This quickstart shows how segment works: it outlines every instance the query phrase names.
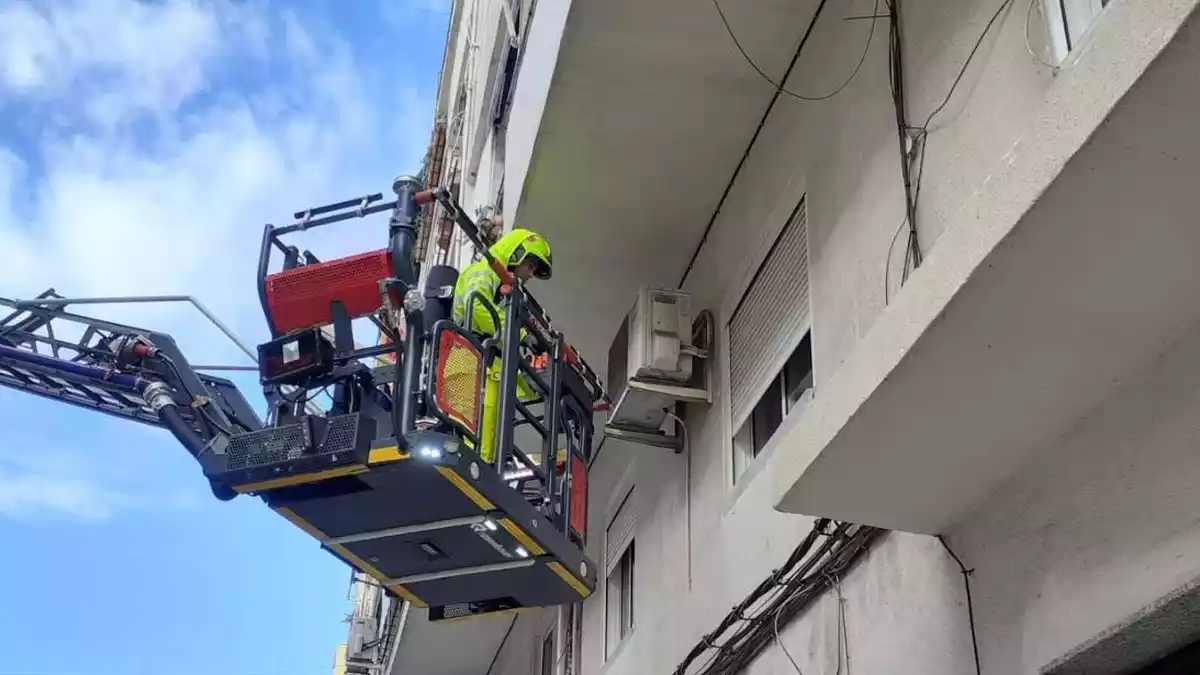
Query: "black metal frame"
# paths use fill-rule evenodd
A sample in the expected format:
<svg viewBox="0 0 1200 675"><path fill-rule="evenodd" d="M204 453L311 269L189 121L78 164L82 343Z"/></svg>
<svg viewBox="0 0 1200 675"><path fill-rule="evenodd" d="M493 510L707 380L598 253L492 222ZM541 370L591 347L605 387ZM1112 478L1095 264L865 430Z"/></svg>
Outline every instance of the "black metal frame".
<svg viewBox="0 0 1200 675"><path fill-rule="evenodd" d="M285 226L276 226L268 223L264 226L257 269L257 288L261 309L272 337L279 337L283 334L277 330L267 299L267 280L271 273L272 253L277 249L283 256L282 270L290 270L305 265L317 264L321 262L313 253L284 243L282 237L293 233L306 231L331 224L397 209L400 200L376 203L383 198L382 193L373 193L360 198L312 208L292 215L298 221ZM372 315L371 321L393 341L397 341L397 334Z"/></svg>
<svg viewBox="0 0 1200 675"><path fill-rule="evenodd" d="M592 430L589 423L583 431L584 437L579 445L568 443L567 458L562 473L558 472L559 437L565 433L571 437L571 431L560 412L562 407L575 398L574 393L564 388L564 373L571 366L566 357L566 345L561 334L550 329L550 340L537 332L532 332L538 345L549 356L545 376L534 369L520 354L520 331L531 320L545 326L544 317L538 314L536 306L527 301L530 297L518 284L504 298L505 318L500 352L501 378L494 464L497 471L502 473L511 460L530 469L540 484L539 494L556 529L569 534L571 494L574 488L572 455L577 453L586 466L589 458ZM542 439L541 466L536 466L515 441L515 430L522 420L534 428ZM544 419L538 419L518 396L518 380L523 376L541 396L545 409ZM591 408L591 402L576 401L575 406Z"/></svg>
<svg viewBox="0 0 1200 675"><path fill-rule="evenodd" d="M69 303L98 304L194 300L181 296L65 299L51 289L26 302L0 298L0 305L15 310L0 321L0 385L42 397L168 430L199 463L217 499L230 500L235 494L220 478L226 468L226 444L231 435L260 430L263 424L235 385L227 379L199 373L187 361L170 335L66 312ZM83 328L78 339L66 339L69 324Z"/></svg>
<svg viewBox="0 0 1200 675"><path fill-rule="evenodd" d="M381 192L294 213L295 222L285 226L264 225L257 270L257 287L261 309L272 337L276 339L283 337L275 321L268 302L267 283L271 274L272 254L275 249L283 254L282 271L321 262L313 253L284 243L283 237L290 234L388 211L392 212L389 228L389 251L392 261L392 276L380 282L381 295L386 293L392 305L398 308L403 304L403 295L415 287L419 271L413 259L412 251L417 235L417 221L421 208L414 198L419 186L417 179L408 175L395 178L392 186L397 198L384 203ZM351 364L361 359L392 354L396 367L391 385L390 409L392 433L401 439L415 428L416 414L423 403L419 398L422 339L400 339L399 334L373 314L368 318L390 340L390 344L361 348L355 348L350 320L341 304L335 301L331 311L333 316L335 367ZM282 412L285 419L301 415L300 408L306 399L281 396L277 387L264 385L264 394L274 410ZM414 319L420 322L420 313L406 312L406 336L420 334L419 326L412 325ZM340 371L334 379L346 380L346 374ZM314 382L316 387L326 386L328 381Z"/></svg>
<svg viewBox="0 0 1200 675"><path fill-rule="evenodd" d="M485 422L483 404L489 369L497 357L501 362L500 404L494 444L497 449L491 463L498 474L503 475L510 464L528 469L537 485L537 501L550 509L547 514L560 532L570 534L570 505L574 479L570 454L576 454L587 466L592 432L590 420L583 417L585 402L576 400L563 386L563 372L568 365L561 335L553 334L553 342L545 347L550 356L545 376L537 371L521 356L519 340L489 338L482 342L450 320L441 320L435 324L430 334L430 369L437 368L442 331L452 331L480 351L482 376L477 401L477 434L472 433L437 407L436 400L438 378L431 372L427 382L428 412L479 447ZM506 334L514 328L519 336L522 323L533 316L519 297L510 293L506 299L506 316L502 327ZM542 463L538 464L514 441L515 429L523 424L531 426L542 438ZM541 396L532 401L523 402L518 395L517 380L522 374ZM562 434L568 437L568 459L562 472L558 471L558 439ZM558 409L567 406L578 409L578 429L573 429ZM546 411L543 416L536 415L528 407L543 402ZM572 538L581 544L584 533L576 530Z"/></svg>
<svg viewBox="0 0 1200 675"><path fill-rule="evenodd" d="M575 429L561 413L562 406L572 404L584 411L608 402L607 394L595 373L554 328L549 316L518 279L492 257L477 228L445 188L417 195L418 203L440 202L501 279L505 316L502 326L489 302L484 302L500 332L500 337L485 340L485 373L491 366L498 347L501 370L498 422L495 432L494 468L501 476L510 462L528 467L538 484L538 496L558 530L571 537L570 513L571 495L574 485L572 454L578 456L585 467L589 464L593 428L590 420L581 414ZM538 467L515 442L515 428L522 424L529 424L542 438L542 464ZM539 350L548 356L548 365L544 375L533 368L522 355L521 328L526 329ZM518 395L518 380L523 376L541 396L545 413L540 418L528 408L538 401L522 402ZM564 433L570 439L564 471L559 474L557 463L559 438ZM567 387L564 380L573 376L580 386ZM472 296L467 309L472 310L474 302L487 299ZM581 544L584 532L576 532L574 538ZM478 410L483 416L482 400ZM581 391L590 400L582 400Z"/></svg>
<svg viewBox="0 0 1200 675"><path fill-rule="evenodd" d="M500 386L493 467L499 477L512 465L528 467L538 485L536 499L558 530L572 538L570 511L576 457L588 466L593 430L590 412L608 400L600 380L552 325L550 318L513 274L492 257L474 224L446 189L421 192L416 178L403 176L392 182L397 199L384 203L379 193L294 214L298 222L280 227L265 225L258 265L258 288L261 307L274 341L283 338L273 320L266 291L274 251L283 252L283 270L320 263L314 254L283 243L285 235L390 210L388 251L391 256L391 277L380 281L381 297L405 315L404 340L376 316L369 317L392 342L360 349L354 345L350 319L339 302L333 302L334 352L331 368L299 381L300 395L286 395L275 385L263 386L273 411L266 425L277 428L303 420L306 397L312 389L336 384L335 401L352 391L373 398L381 388L380 376L357 361L393 353L389 400L362 412L379 421L390 417L391 428L379 427L381 438L388 430L402 450L408 450L418 417L432 415L478 446L482 442L489 371L499 359ZM15 311L0 322L0 384L147 424L169 428L200 460L210 478L225 471L224 444L228 438L265 427L231 381L195 372L169 335L67 313L63 299L51 290L28 302L0 300ZM424 323L425 295L418 286L419 268L413 256L421 207L434 201L441 203L501 279L502 322L491 300L478 294L469 299L471 314L478 300L491 312L498 334L483 340L449 320L440 320L426 332ZM484 385L478 392L476 433L470 433L436 406L438 339L444 330L453 330L481 352ZM536 463L515 441L515 429L525 423L541 436L542 462ZM155 382L167 384L179 417L165 420L150 400ZM548 356L548 368L538 372L523 356L522 328L527 330L537 351ZM142 353L153 357L130 362L111 344L118 339L147 341ZM82 338L74 341L62 339L52 324L64 321L84 325ZM522 377L539 396L524 402L518 395L518 382ZM558 470L559 440L566 435L568 458L563 471ZM540 416L530 408L540 402L545 408Z"/></svg>
<svg viewBox="0 0 1200 675"><path fill-rule="evenodd" d="M58 300L65 299L51 288L29 302L0 298L0 305L13 311L0 320L0 344L56 359L68 367L72 364L100 368L116 373L126 371L118 366L119 355L108 347L123 339L143 338L153 344L175 367L170 373L159 367L143 374L151 379L171 381L174 387L209 396L218 406L212 413L219 424L226 425L235 424L247 430L258 430L263 424L234 384L228 379L198 372L187 361L171 336L159 332L102 320L69 312L61 304L38 304L37 300ZM40 396L161 428L161 420L140 396L134 396L116 380L94 380L75 377L70 372L55 368L42 368L49 376L72 385L67 387L44 377L33 380L7 368L14 377L8 377L7 386ZM208 432L190 410L184 410L183 415L200 432ZM66 325L84 328L80 337L72 340L61 337L72 332ZM186 405L192 402L181 397L176 401Z"/></svg>

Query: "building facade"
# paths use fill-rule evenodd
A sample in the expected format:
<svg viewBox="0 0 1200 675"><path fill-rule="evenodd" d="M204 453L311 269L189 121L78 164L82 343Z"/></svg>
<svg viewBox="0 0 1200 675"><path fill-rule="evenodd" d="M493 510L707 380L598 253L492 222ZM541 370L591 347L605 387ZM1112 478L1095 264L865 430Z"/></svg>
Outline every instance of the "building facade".
<svg viewBox="0 0 1200 675"><path fill-rule="evenodd" d="M352 602L351 611L344 617L348 626L347 639L336 647L333 671L334 675L376 675L384 671L385 666L391 655L390 650L395 646L400 622L404 616L402 602L383 592L377 581L362 573L354 572L351 577L349 595Z"/></svg>
<svg viewBox="0 0 1200 675"><path fill-rule="evenodd" d="M641 286L681 289L713 317L705 364L711 400L676 407L682 453L608 437L590 470L589 553L606 578L582 605L436 625L398 604L382 670L391 675L765 673L991 674L1168 672L1160 658L1189 659L1185 646L1199 639L1200 519L1200 377L1200 264L1192 194L1200 168L1198 23L1194 0L965 0L958 2L779 0L455 0L426 177L456 190L472 215L538 230L554 244L555 277L531 288L567 335L600 368ZM425 260L463 266L471 249L433 212L426 223Z"/></svg>

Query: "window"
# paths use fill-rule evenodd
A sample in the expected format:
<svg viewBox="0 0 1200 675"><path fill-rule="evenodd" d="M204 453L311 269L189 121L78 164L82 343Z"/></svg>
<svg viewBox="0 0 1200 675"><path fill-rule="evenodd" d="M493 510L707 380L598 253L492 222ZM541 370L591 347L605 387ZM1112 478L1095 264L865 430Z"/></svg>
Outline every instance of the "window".
<svg viewBox="0 0 1200 675"><path fill-rule="evenodd" d="M1061 62L1075 48L1103 10L1111 0L1044 0L1051 44L1056 62Z"/></svg>
<svg viewBox="0 0 1200 675"><path fill-rule="evenodd" d="M605 658L611 657L617 648L632 631L634 626L634 578L635 556L634 533L636 526L631 489L614 514L607 529L605 543L606 579L605 602Z"/></svg>
<svg viewBox="0 0 1200 675"><path fill-rule="evenodd" d="M506 117L510 107L512 90L515 84L516 74L519 52L519 44L514 40L509 40L504 58L503 65L499 75L499 80L492 111L492 124L495 129L499 130L503 128Z"/></svg>
<svg viewBox="0 0 1200 675"><path fill-rule="evenodd" d="M736 433L733 440L734 458L734 476L736 480L759 454L781 425L783 420L792 410L806 401L805 395L813 389L813 380L811 344L811 333L806 333L779 373L774 376L763 395L758 401L749 416Z"/></svg>
<svg viewBox="0 0 1200 675"><path fill-rule="evenodd" d="M812 357L809 306L806 204L802 198L788 220L775 238L761 263L725 324L728 350L730 421L734 459L733 474L735 482L764 447L792 409L803 403L806 392L812 389Z"/></svg>
<svg viewBox="0 0 1200 675"><path fill-rule="evenodd" d="M554 642L554 629L551 629L544 639L542 643L540 666L540 671L541 675L553 675L555 663Z"/></svg>
<svg viewBox="0 0 1200 675"><path fill-rule="evenodd" d="M582 607L578 605L573 605L568 608L569 621L565 632L563 653L565 653L563 675L572 675L581 672L583 617Z"/></svg>
<svg viewBox="0 0 1200 675"><path fill-rule="evenodd" d="M634 626L634 542L630 541L628 546L620 557L616 566L608 573L606 599L606 658L611 657L617 648L632 631Z"/></svg>

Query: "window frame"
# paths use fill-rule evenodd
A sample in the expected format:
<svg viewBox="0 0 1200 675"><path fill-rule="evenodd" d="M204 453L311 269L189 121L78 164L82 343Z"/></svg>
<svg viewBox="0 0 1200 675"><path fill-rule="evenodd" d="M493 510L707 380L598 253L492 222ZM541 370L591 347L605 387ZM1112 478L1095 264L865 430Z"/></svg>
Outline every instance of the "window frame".
<svg viewBox="0 0 1200 675"><path fill-rule="evenodd" d="M807 185L807 176L802 172L796 172L780 193L772 210L766 217L765 224L754 243L747 251L740 267L721 304L717 319L716 351L719 391L714 403L719 406L721 413L723 459L726 492L729 496L725 510L729 509L736 498L756 474L770 452L770 443L749 463L739 471L735 465L734 438L739 429L734 429L731 408L730 338L728 324L783 231L790 224L800 203L804 202L806 235L805 242L810 280L809 315L807 325L798 331L787 350L782 350L778 367L782 369L803 339L812 332L815 309L811 291L813 201ZM787 424L788 415L784 418L780 428Z"/></svg>
<svg viewBox="0 0 1200 675"><path fill-rule="evenodd" d="M814 390L815 369L812 356L812 332L810 319L809 327L805 329L774 376L745 421L731 436L731 460L733 467L733 481L735 487L745 483L743 476L753 476L751 469L760 458L768 454L773 442L786 427L793 413L800 414L806 408ZM778 423L759 447L755 437L755 416L760 406L769 396L777 399L779 406ZM790 390L787 371L794 358L803 353L800 349L807 343L808 349L808 369L801 382L804 387L794 401L789 401ZM738 439L745 434L750 437Z"/></svg>
<svg viewBox="0 0 1200 675"><path fill-rule="evenodd" d="M1063 65L1078 52L1107 8L1112 4L1112 0L1042 0L1042 7L1052 63ZM1072 20L1068 14L1081 12L1088 14L1085 27L1072 37L1070 28Z"/></svg>
<svg viewBox="0 0 1200 675"><path fill-rule="evenodd" d="M555 657L557 649L557 644L556 635L557 625L555 624L546 632L541 641L540 648L539 671L541 675L555 675ZM547 647L549 647L549 654L547 654Z"/></svg>
<svg viewBox="0 0 1200 675"><path fill-rule="evenodd" d="M618 513L624 508L634 508L634 530L618 555L618 561L611 572L607 569L607 562L603 563L603 643L604 663L615 657L636 628L636 593L635 580L636 558L635 547L637 536L636 504L634 495L635 487L630 479L631 465L619 483L621 488L613 494L620 499L614 499L606 511L602 561L607 561L609 557L608 531ZM613 635L613 576L618 576L619 596L617 600L620 613L616 620L617 636ZM626 606L629 610L630 622L625 626L624 616Z"/></svg>
<svg viewBox="0 0 1200 675"><path fill-rule="evenodd" d="M614 658L632 635L636 627L636 596L635 592L636 546L636 537L629 540L612 572L605 577L604 639L605 647L605 662ZM614 586L619 594L618 598L612 598ZM616 583L612 580L617 577Z"/></svg>

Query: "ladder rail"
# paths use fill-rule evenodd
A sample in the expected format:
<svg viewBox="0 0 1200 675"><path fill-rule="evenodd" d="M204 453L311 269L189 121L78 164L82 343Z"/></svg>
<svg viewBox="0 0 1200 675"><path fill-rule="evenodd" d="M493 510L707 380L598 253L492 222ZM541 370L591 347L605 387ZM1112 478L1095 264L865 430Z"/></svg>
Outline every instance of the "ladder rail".
<svg viewBox="0 0 1200 675"><path fill-rule="evenodd" d="M180 372L173 373L139 373L141 377L157 380L181 379L176 385L186 391L204 393L219 402L213 414L221 424L228 424L231 418L241 427L260 428L261 424L253 410L229 380L198 372L189 366L171 336L142 328L77 314L66 309L71 303L98 304L138 302L167 302L182 296L161 296L65 299L51 288L32 300L19 300L0 297L0 306L13 310L0 321L0 386L153 426L163 426L156 412L130 384L129 375L118 367L119 356L113 347L120 340L140 337L148 339L163 351ZM199 430L200 420L188 407L179 411L188 424ZM84 368L102 369L112 377L97 377L93 371L85 374ZM193 302L207 316L212 315L204 306Z"/></svg>

